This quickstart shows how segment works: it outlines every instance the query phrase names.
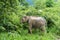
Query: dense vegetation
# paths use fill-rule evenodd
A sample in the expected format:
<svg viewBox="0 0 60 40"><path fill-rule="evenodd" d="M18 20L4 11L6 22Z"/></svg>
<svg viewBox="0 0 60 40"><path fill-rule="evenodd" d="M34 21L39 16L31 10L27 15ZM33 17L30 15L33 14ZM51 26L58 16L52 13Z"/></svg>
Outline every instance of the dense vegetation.
<svg viewBox="0 0 60 40"><path fill-rule="evenodd" d="M59 11L60 7L60 2L59 4L60 1L58 0L42 0L44 1L40 0L33 0L33 4L34 2L33 6L29 5L29 3L24 0L0 0L0 40L53 40L57 39L58 36L60 36L60 9ZM42 35L39 34L40 32L33 30L33 34L29 34L28 31L28 24L24 23L26 24L21 24L21 19L24 15L33 16L40 16L44 17L47 21L47 27L46 31L47 29L47 34L42 36Z"/></svg>

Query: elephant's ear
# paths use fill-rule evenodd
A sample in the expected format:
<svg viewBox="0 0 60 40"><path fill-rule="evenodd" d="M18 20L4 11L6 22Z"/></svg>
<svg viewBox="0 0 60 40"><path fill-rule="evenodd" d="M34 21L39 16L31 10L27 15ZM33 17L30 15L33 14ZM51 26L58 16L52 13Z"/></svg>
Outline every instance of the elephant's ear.
<svg viewBox="0 0 60 40"><path fill-rule="evenodd" d="M28 18L27 23L29 23L29 19Z"/></svg>
<svg viewBox="0 0 60 40"><path fill-rule="evenodd" d="M30 16L26 16L27 20L27 24L28 22L29 24Z"/></svg>

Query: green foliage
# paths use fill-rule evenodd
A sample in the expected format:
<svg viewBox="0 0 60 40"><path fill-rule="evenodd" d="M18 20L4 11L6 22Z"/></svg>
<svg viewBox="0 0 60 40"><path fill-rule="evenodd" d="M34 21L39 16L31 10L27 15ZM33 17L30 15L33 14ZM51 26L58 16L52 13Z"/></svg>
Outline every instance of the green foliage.
<svg viewBox="0 0 60 40"><path fill-rule="evenodd" d="M1 6L0 9L1 15L0 13L1 16L0 17L1 21L0 19L0 25L4 27L7 31L13 29L14 29L15 31L16 27L18 28L18 27L20 23L19 22L20 20L18 19L20 19L17 14L19 12L20 8L19 5L20 7L19 2L18 0L11 0L13 1L7 0L6 2L3 0L4 1L0 1ZM18 26L17 26L17 25L18 25Z"/></svg>
<svg viewBox="0 0 60 40"><path fill-rule="evenodd" d="M28 2L25 0L20 0L18 1L22 4L21 5L28 7Z"/></svg>
<svg viewBox="0 0 60 40"><path fill-rule="evenodd" d="M0 0L0 33L1 31L0 36L0 40L21 40L19 39L24 40L55 40L55 37L54 36L56 35L60 36L60 2L59 4L60 1L56 2L55 2L52 0L42 0L44 1L40 0L34 0L34 5L33 6L29 6L27 2L24 0ZM33 34L28 34L28 27L29 27L27 23L23 24L21 22L21 18L25 15L31 16L35 16L44 17L47 21L47 27L46 31L47 29L47 34L42 36L41 34L40 36L40 32L38 32L33 29L34 33L33 31ZM8 33L5 33L5 31L8 31ZM2 34L2 32L3 32L3 33ZM55 35L53 35L53 34L54 34Z"/></svg>
<svg viewBox="0 0 60 40"><path fill-rule="evenodd" d="M34 7L37 9L43 9L47 7L52 7L56 5L56 2L53 0L42 0L44 1L40 0L38 0L34 1L35 6L34 4Z"/></svg>
<svg viewBox="0 0 60 40"><path fill-rule="evenodd" d="M54 4L53 0L47 0L46 3L46 7L53 7L54 5Z"/></svg>
<svg viewBox="0 0 60 40"><path fill-rule="evenodd" d="M20 24L20 20L18 19L21 19L17 16L19 15L17 15L13 12L9 15L5 14L4 23L4 25L3 25L6 29L11 30L11 29L15 30L19 27L17 26L21 26L18 24Z"/></svg>
<svg viewBox="0 0 60 40"><path fill-rule="evenodd" d="M48 24L48 31L54 33L55 33L60 30L60 24L59 26L60 22L60 20L59 16L60 18L59 13L60 11L59 10L60 8L56 9L58 8L56 7L52 8L47 8L42 11L44 11L41 15L47 19L47 24L48 22L47 26ZM59 36L60 31L58 34Z"/></svg>
<svg viewBox="0 0 60 40"><path fill-rule="evenodd" d="M0 26L0 32L4 32L6 29L2 26Z"/></svg>
<svg viewBox="0 0 60 40"><path fill-rule="evenodd" d="M37 1L34 0L34 7L37 9L44 9L46 6L45 2L47 1L45 0L41 1L43 0L35 0Z"/></svg>
<svg viewBox="0 0 60 40"><path fill-rule="evenodd" d="M20 35L16 32L17 33L13 33L9 32L10 33L0 33L0 40L53 40L57 39L53 36L55 35L49 34L43 36L36 34L35 35L33 34L34 35L30 34L32 35L28 34L24 35Z"/></svg>

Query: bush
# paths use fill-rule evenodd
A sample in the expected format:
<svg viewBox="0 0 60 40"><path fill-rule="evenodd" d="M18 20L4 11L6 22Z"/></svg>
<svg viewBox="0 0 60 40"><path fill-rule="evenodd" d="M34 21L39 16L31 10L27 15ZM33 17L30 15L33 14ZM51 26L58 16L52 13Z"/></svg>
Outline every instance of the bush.
<svg viewBox="0 0 60 40"><path fill-rule="evenodd" d="M54 4L53 0L47 0L46 3L46 7L53 7L54 5Z"/></svg>
<svg viewBox="0 0 60 40"><path fill-rule="evenodd" d="M19 27L18 26L20 27L20 17L17 16L19 15L16 15L13 11L12 13L8 15L9 14L5 14L4 18L5 16L4 20L3 25L3 27L5 27L7 31L10 30L15 30Z"/></svg>
<svg viewBox="0 0 60 40"><path fill-rule="evenodd" d="M59 10L60 8L56 7L51 7L53 8L47 8L42 11L45 11L41 13L42 16L46 18L48 25L47 23L48 27L48 31L54 33L55 33L60 30L60 24L59 26L60 22L60 20L59 16L60 18L59 13L60 11ZM58 32L58 36L59 34L60 32ZM58 8L58 9L57 10L57 8Z"/></svg>

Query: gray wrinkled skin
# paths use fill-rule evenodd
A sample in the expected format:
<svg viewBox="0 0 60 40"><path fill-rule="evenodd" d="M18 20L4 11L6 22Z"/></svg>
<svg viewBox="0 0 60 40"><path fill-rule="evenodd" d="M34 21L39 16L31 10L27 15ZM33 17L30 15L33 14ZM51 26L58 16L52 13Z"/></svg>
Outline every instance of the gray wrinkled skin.
<svg viewBox="0 0 60 40"><path fill-rule="evenodd" d="M22 23L27 22L29 25L29 33L32 33L32 28L39 29L42 31L40 32L46 33L46 27L45 27L47 23L45 19L42 17L30 16L24 16L21 21Z"/></svg>

